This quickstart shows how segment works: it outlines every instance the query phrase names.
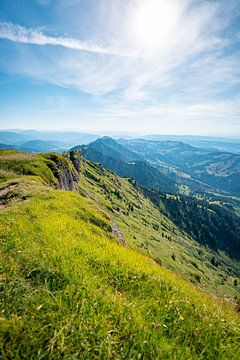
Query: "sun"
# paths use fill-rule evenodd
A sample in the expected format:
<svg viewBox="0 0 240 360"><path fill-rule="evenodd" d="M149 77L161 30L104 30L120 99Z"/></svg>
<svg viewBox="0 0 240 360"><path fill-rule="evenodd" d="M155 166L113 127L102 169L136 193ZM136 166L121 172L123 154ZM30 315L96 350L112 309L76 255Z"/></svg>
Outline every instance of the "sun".
<svg viewBox="0 0 240 360"><path fill-rule="evenodd" d="M168 40L176 24L179 14L177 4L175 0L142 0L138 5L136 9L134 10L131 22L132 22L131 29L132 36L137 45L144 48L148 50L157 50L161 48Z"/></svg>

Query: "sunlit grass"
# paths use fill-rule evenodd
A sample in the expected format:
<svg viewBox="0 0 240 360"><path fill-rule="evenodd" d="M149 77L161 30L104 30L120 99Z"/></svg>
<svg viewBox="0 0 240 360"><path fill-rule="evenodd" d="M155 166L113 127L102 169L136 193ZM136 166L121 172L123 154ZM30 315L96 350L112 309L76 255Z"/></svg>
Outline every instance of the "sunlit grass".
<svg viewBox="0 0 240 360"><path fill-rule="evenodd" d="M223 308L220 302L215 302L193 286L154 263L151 259L133 250L122 247L116 242L111 233L109 221L86 203L85 199L74 193L52 190L53 191L35 195L29 200L6 209L0 214L2 260L1 291L3 303L1 318L1 350L3 359L61 359L230 359L239 359L239 332L236 314Z"/></svg>
<svg viewBox="0 0 240 360"><path fill-rule="evenodd" d="M148 200L136 191L129 180L120 178L111 172L107 171L97 164L93 164L84 160L81 164L81 175L79 185L81 191L86 197L86 201L92 198L93 206L100 208L107 212L109 216L113 218L121 230L129 247L134 248L143 253L151 257L163 266L191 280L195 285L215 294L222 296L227 296L235 300L239 297L240 285L240 281L238 281L238 285L234 287L234 277L239 276L239 262L229 258L226 254L219 254L215 253L208 248L203 247L179 230L173 222L163 215L164 211L164 207L159 210ZM212 258L217 256L219 260L217 268L211 264Z"/></svg>
<svg viewBox="0 0 240 360"><path fill-rule="evenodd" d="M0 226L1 266L0 278L1 302L0 329L1 349L0 358L7 359L197 359L239 359L239 318L234 308L219 300L215 300L183 278L169 271L165 266L189 277L192 270L211 276L210 284L214 285L223 270L216 271L197 259L194 254L199 250L197 244L183 234L145 198L134 189L127 179L122 179L96 165L82 160L80 172L79 191L82 195L72 192L56 190L57 182L51 169L57 172L56 163L68 165L67 157L53 154L26 156L17 152L2 151L0 161ZM111 231L111 220L116 222L124 234L128 247L121 246ZM210 256L207 250L201 249L205 260Z"/></svg>

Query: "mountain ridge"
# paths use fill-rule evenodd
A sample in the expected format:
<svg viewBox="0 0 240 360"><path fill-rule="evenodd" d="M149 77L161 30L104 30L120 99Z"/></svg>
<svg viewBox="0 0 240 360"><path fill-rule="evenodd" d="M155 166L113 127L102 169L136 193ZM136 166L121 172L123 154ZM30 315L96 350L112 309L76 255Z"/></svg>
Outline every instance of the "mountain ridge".
<svg viewBox="0 0 240 360"><path fill-rule="evenodd" d="M100 163L105 167L115 172L121 176L133 178L140 185L144 187L143 192L156 205L163 203L168 217L178 225L182 231L185 231L198 242L218 251L225 251L231 256L238 258L240 251L240 220L237 211L232 204L221 201L213 196L209 197L188 196L172 190L169 186L163 186L159 185L165 178L157 171L156 167L150 166L148 162L140 161L129 162L129 158L134 158L134 153L129 153L114 140L107 138L102 138L88 145L76 147L73 149L79 149L86 158L92 161ZM167 142L163 143L153 142L153 146L160 147L168 152L179 151L179 146L185 153L186 150L196 152L198 156L208 156L209 152L178 142ZM133 143L132 149L134 150L135 143L139 147L138 140L122 140L122 142ZM144 143L144 150L149 146L149 142L145 140L139 140L140 144ZM199 180L198 186L202 189L204 184L202 185ZM111 143L111 150L106 144ZM121 155L115 150L120 149ZM125 158L125 163L120 159ZM210 191L211 187L205 189ZM111 157L105 154L111 154ZM145 155L145 159L149 158Z"/></svg>
<svg viewBox="0 0 240 360"><path fill-rule="evenodd" d="M154 167L149 164L140 156L131 151L128 151L116 141L108 137L103 137L88 145L76 146L70 150L80 150L84 157L92 161L101 163L105 167L115 172L124 177L132 177L144 186L155 187L167 192L174 193L175 191L175 185L173 181L160 172ZM111 145L109 147L109 141Z"/></svg>

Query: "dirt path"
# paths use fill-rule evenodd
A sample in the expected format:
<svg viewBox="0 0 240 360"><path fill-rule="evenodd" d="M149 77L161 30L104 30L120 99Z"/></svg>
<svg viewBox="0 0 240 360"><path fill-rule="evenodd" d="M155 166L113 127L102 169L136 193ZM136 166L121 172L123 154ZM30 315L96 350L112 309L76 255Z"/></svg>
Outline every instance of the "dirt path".
<svg viewBox="0 0 240 360"><path fill-rule="evenodd" d="M122 233L116 223L112 220L112 231L115 236L119 238L121 245L126 246L127 246L127 244Z"/></svg>

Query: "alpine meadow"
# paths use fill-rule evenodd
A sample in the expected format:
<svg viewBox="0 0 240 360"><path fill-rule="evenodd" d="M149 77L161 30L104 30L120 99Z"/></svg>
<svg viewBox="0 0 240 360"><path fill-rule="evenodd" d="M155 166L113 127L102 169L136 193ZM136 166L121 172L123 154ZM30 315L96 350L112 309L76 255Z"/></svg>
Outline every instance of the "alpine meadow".
<svg viewBox="0 0 240 360"><path fill-rule="evenodd" d="M68 0L12 0L0 0L0 306L0 359L7 360L123 360L240 360L240 84L240 5L238 0Z"/></svg>

